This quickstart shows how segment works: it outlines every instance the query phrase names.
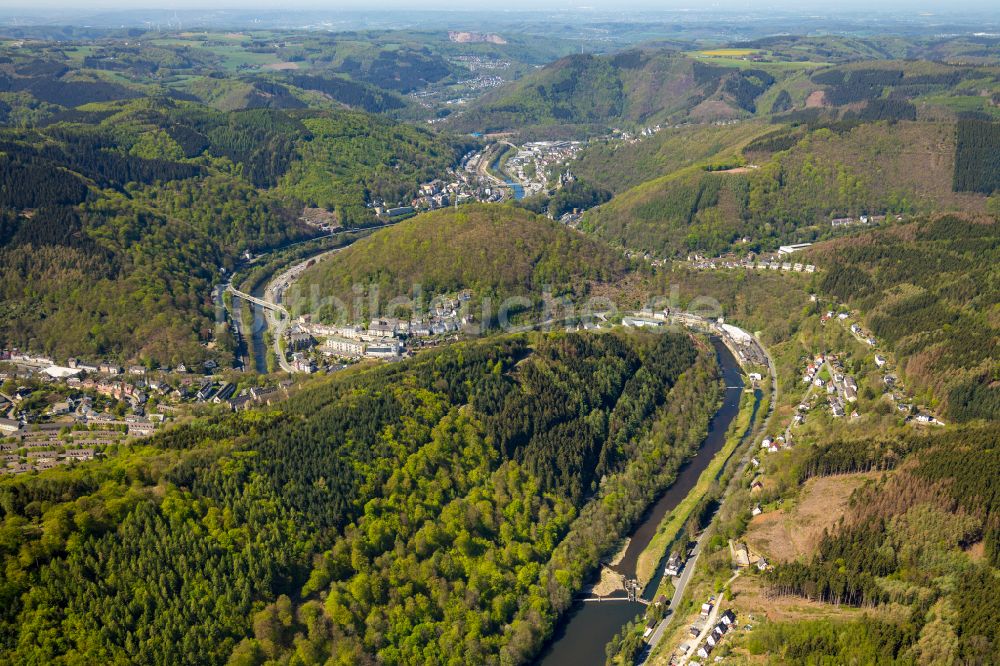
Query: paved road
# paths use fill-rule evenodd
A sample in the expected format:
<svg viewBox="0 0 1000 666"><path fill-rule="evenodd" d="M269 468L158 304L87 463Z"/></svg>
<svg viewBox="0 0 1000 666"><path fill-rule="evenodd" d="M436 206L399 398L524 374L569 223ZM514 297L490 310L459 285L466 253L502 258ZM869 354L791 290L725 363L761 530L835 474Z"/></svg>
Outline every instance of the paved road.
<svg viewBox="0 0 1000 666"><path fill-rule="evenodd" d="M816 386L813 381L810 381L807 390L799 403L808 403ZM793 418L786 427L784 434L786 444L791 444L791 429L794 422L794 416ZM820 373L822 372L823 368L827 366L827 362L825 360L816 371L815 377L819 377ZM831 366L828 371L832 382L833 380L834 372Z"/></svg>
<svg viewBox="0 0 1000 666"><path fill-rule="evenodd" d="M266 285L263 294L265 298L261 302L265 308L269 308L267 314L269 326L274 338L273 344L275 353L283 370L287 372L294 372L292 365L288 363L284 353L281 349L279 341L284 329L279 313L284 315L286 322L292 320L288 311L282 304L282 296L291 286L293 282L305 268L307 264L316 263L335 253L345 249L341 247L332 249L302 260L281 272Z"/></svg>
<svg viewBox="0 0 1000 666"><path fill-rule="evenodd" d="M722 592L716 600L703 628L687 654L679 660L678 666L685 666L688 662L690 658L694 656L699 646L708 636L713 630L717 623L719 612L725 600L725 594ZM737 572L725 583L728 587L741 573Z"/></svg>
<svg viewBox="0 0 1000 666"><path fill-rule="evenodd" d="M281 333L283 329L281 325L282 321L287 321L290 317L289 313L282 305L258 298L237 289L230 284L227 290L247 302L255 303L265 309L269 328L272 332L274 340L273 345L279 364L283 371L291 373L295 370L287 360L280 346Z"/></svg>
<svg viewBox="0 0 1000 666"><path fill-rule="evenodd" d="M297 277L297 273L306 263L319 261L331 254L341 250L346 246L332 249L302 260L283 271L271 280L265 288L263 300L236 289L229 281L224 288L248 303L254 303L265 309L267 325L274 339L273 350L283 371L290 373L294 371L281 349L279 343L283 329L282 322L290 321L290 315L285 307L281 303L281 294L290 284L287 276L292 275ZM285 246L281 249L302 243L330 237L358 230L344 230L326 235L305 240ZM391 226L399 222L390 221L381 226ZM282 287L280 290L276 288L280 283Z"/></svg>
<svg viewBox="0 0 1000 666"><path fill-rule="evenodd" d="M673 618L673 611L680 604L689 581L696 567L698 556L710 531L711 525L718 513L717 511L710 519L708 524L699 537L694 550L676 584L675 591L666 615L651 635L648 646L640 656L636 663L639 666L644 664L662 639ZM760 347L766 356L771 377L771 399L768 411L759 427L755 424L755 438L767 430L776 408L778 396L778 386L776 368L773 359L765 346L761 344ZM732 477L723 497L723 501L739 483L744 474L754 450L750 445L744 454L739 470Z"/></svg>
<svg viewBox="0 0 1000 666"><path fill-rule="evenodd" d="M693 574L704 543L709 530L705 530L699 537L693 550L680 575L675 582L675 590L665 615L648 640L649 646L646 655L648 656L656 648L673 618L674 609L678 607L682 600L688 584ZM646 658L644 657L638 664L644 663Z"/></svg>
<svg viewBox="0 0 1000 666"><path fill-rule="evenodd" d="M510 192L510 187L506 182L489 172L489 168L493 160L493 153L488 146L483 152L479 163L477 166L477 172L479 176L485 178L502 189L504 199L508 198L508 192Z"/></svg>

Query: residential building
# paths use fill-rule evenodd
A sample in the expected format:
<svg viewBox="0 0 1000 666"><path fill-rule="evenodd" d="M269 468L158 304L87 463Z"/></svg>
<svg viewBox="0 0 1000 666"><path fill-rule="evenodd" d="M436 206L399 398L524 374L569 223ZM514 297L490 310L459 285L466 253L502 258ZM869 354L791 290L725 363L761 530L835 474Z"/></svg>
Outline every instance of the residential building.
<svg viewBox="0 0 1000 666"><path fill-rule="evenodd" d="M325 344L319 349L323 354L330 356L359 357L365 355L366 344L360 340L347 338L336 336L327 337Z"/></svg>
<svg viewBox="0 0 1000 666"><path fill-rule="evenodd" d="M402 346L397 342L386 342L382 343L368 345L365 351L365 356L376 358L393 358L399 356L402 350Z"/></svg>
<svg viewBox="0 0 1000 666"><path fill-rule="evenodd" d="M302 351L310 349L313 345L313 339L309 332L299 329L291 331L287 335L287 347L289 351Z"/></svg>
<svg viewBox="0 0 1000 666"><path fill-rule="evenodd" d="M395 336L397 331L396 328L397 322L394 320L372 320L368 326L367 333L370 337L377 338L391 338Z"/></svg>
<svg viewBox="0 0 1000 666"><path fill-rule="evenodd" d="M683 563L679 555L675 551L669 558L665 570L665 575L672 577L678 576L683 566Z"/></svg>

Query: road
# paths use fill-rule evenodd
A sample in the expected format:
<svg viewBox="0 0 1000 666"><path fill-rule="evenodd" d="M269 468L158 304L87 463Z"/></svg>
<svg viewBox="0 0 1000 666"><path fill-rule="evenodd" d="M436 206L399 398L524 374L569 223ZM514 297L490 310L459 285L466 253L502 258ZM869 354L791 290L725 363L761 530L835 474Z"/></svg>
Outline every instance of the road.
<svg viewBox="0 0 1000 666"><path fill-rule="evenodd" d="M479 176L486 179L502 189L504 199L506 199L510 190L509 186L506 182L489 172L489 167L493 160L493 152L488 148L483 151L477 167L477 172Z"/></svg>
<svg viewBox="0 0 1000 666"><path fill-rule="evenodd" d="M815 387L814 381L810 381L809 385L800 403L808 403L811 397ZM791 430L794 420L787 424L784 434L786 444L792 444L791 434ZM827 362L825 361L816 372L815 376L819 377L824 367L827 367ZM832 367L827 369L832 382L834 374Z"/></svg>
<svg viewBox="0 0 1000 666"><path fill-rule="evenodd" d="M672 619L674 609L678 607L682 600L688 584L694 571L703 546L708 534L708 530L704 530L699 537L691 555L685 564L680 576L676 580L674 593L664 617L651 635L648 641L649 646L645 656L637 663L641 664L645 662L647 656L657 647Z"/></svg>
<svg viewBox="0 0 1000 666"><path fill-rule="evenodd" d="M316 263L345 248L341 247L332 249L302 260L291 266L269 281L264 290L264 300L259 301L265 308L269 308L267 315L269 328L272 332L274 351L283 370L287 372L295 372L288 362L280 345L281 336L284 330L280 314L284 315L286 322L291 320L289 312L281 303L283 296L296 278L303 272L308 265Z"/></svg>
<svg viewBox="0 0 1000 666"><path fill-rule="evenodd" d="M290 320L290 316L288 312L282 305L263 299L258 298L236 289L229 283L227 290L244 301L254 303L264 308L267 312L268 327L272 332L274 351L281 369L286 372L293 373L294 369L287 360L283 351L280 346L281 334L283 330L282 322Z"/></svg>
<svg viewBox="0 0 1000 666"><path fill-rule="evenodd" d="M725 595L723 591L714 603L713 607L699 635L693 644L691 650L678 662L678 666L685 666L696 651L698 647L709 635L713 630L717 622L720 609L725 600ZM728 587L741 573L737 572L725 583Z"/></svg>
<svg viewBox="0 0 1000 666"><path fill-rule="evenodd" d="M280 293L275 297L275 286L277 282L297 270L306 263L321 259L332 252L344 248L336 248L298 262L269 282L264 294L265 298L261 299L237 290L231 284L236 275L231 276L230 281L224 284L215 286L219 293L219 302L222 302L221 291L228 291L250 303L256 303L267 311L266 321L274 337L274 351L279 360L279 364L284 371L293 373L293 368L284 357L279 344L281 329L278 328L282 320L279 315L289 318L287 310L280 303ZM277 250L282 250L298 245L350 233L356 233L364 229L345 229L324 235L307 239L269 250L251 259L247 264L251 264ZM397 224L400 220L386 222L374 228L379 229ZM248 369L244 361L244 370ZM248 345L253 342L248 340Z"/></svg>
<svg viewBox="0 0 1000 666"><path fill-rule="evenodd" d="M708 524L699 537L694 550L676 583L675 591L666 614L662 620L651 635L646 648L635 663L640 666L646 663L662 639L673 619L673 611L681 602L689 582L696 568L698 558L718 511L709 520ZM721 502L739 485L750 462L754 449L752 444L762 433L766 432L776 408L778 396L778 385L776 369L772 356L764 345L760 344L761 349L766 357L771 381L771 399L767 413L759 426L755 424L755 433L749 437L751 444L746 449L738 471L731 477ZM705 626L714 626L711 622Z"/></svg>

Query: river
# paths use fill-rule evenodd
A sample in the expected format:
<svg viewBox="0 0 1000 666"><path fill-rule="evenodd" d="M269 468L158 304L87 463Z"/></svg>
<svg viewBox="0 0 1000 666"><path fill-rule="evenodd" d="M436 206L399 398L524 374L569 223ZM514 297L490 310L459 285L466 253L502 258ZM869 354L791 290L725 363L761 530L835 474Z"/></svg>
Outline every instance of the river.
<svg viewBox="0 0 1000 666"><path fill-rule="evenodd" d="M263 307L255 303L249 303L252 312L251 337L255 362L255 372L262 374L268 374L267 360L268 356L268 346L265 337L268 327L266 312ZM262 281L259 285L251 291L251 296L263 299L267 281Z"/></svg>
<svg viewBox="0 0 1000 666"><path fill-rule="evenodd" d="M499 169L500 156L499 155L489 168L504 177L504 182L511 190L515 200L524 199L525 193L523 186L519 183L511 179L511 178L506 172Z"/></svg>
<svg viewBox="0 0 1000 666"><path fill-rule="evenodd" d="M739 364L720 339L713 337L712 342L715 348L726 388L722 404L710 421L708 432L693 458L682 465L675 480L654 503L632 534L625 554L615 569L630 578L635 578L638 556L648 545L662 519L680 503L695 486L701 474L724 445L728 428L738 413L744 383ZM603 666L605 662L605 647L623 626L645 610L645 606L638 602L623 601L577 602L557 628L553 639L536 662L542 666ZM643 597L647 599L653 595L663 575L663 561L657 568L657 573L644 591Z"/></svg>
<svg viewBox="0 0 1000 666"><path fill-rule="evenodd" d="M245 368L246 371L254 371L260 374L268 374L267 360L269 351L265 335L268 329L268 323L265 309L258 304L250 303L245 303L237 296L233 295L233 316L238 318L242 307L248 304L251 309L252 318L250 331L242 331L242 321L238 325L241 335L243 348L237 352L245 353L245 345L252 345L254 360L254 368ZM349 233L353 230L345 230L325 235L283 244L270 249L260 255L261 256L302 244L322 240L336 235L340 233ZM263 300L267 284L273 275L262 281L252 290L250 295ZM326 248L317 248L313 254L318 254L324 252ZM307 260L311 254L298 260ZM246 340L248 332L250 340ZM275 274L282 270L278 269Z"/></svg>

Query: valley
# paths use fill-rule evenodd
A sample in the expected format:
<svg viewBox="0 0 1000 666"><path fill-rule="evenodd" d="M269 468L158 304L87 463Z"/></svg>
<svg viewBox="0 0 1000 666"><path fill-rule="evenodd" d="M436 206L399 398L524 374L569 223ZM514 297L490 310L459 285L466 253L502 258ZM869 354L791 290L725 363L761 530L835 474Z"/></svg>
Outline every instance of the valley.
<svg viewBox="0 0 1000 666"><path fill-rule="evenodd" d="M242 11L150 13L142 8L93 14L64 26L0 9L0 662L13 663L610 665L861 663L992 664L1000 653L994 610L1000 595L1000 518L996 486L1000 408L1000 47L994 13L952 14L946 35L936 17L884 15L876 22L839 8L823 19L796 11L507 11L495 13L367 9L246 15Z"/></svg>

